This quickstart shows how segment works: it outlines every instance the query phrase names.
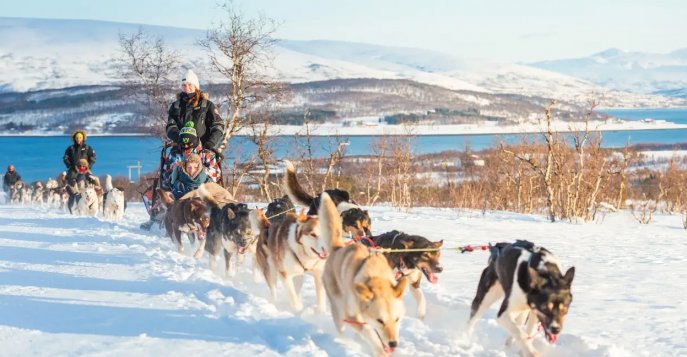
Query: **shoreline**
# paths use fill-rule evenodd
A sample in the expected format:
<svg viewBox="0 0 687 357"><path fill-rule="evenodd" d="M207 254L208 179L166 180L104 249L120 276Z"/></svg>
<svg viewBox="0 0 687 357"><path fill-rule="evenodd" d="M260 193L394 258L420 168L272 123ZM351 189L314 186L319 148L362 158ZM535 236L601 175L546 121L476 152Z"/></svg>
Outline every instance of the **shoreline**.
<svg viewBox="0 0 687 357"><path fill-rule="evenodd" d="M400 125L343 126L339 124L328 124L312 125L310 129L310 135L319 137L338 136L469 136L496 135L525 135L546 133L541 124L497 125L486 122L479 124L425 125L414 125L410 126ZM595 121L589 122L589 132L596 132L640 131L663 130L687 130L687 124L680 124L659 120L651 122L613 120L612 122ZM302 135L305 130L303 126L275 125L270 127L268 135L275 137ZM581 132L584 128L583 123L561 122L553 122L553 131L557 133ZM15 133L0 133L0 137L68 137L72 134L67 134L51 132L43 133L39 132ZM91 137L155 137L144 133L118 133L114 134L102 133L87 134ZM245 127L234 135L241 136L253 136Z"/></svg>

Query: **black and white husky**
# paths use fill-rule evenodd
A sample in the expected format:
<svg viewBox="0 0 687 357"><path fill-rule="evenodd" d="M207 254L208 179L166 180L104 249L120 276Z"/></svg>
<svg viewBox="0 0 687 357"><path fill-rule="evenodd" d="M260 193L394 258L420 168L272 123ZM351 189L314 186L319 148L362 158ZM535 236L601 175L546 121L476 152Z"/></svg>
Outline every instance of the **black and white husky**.
<svg viewBox="0 0 687 357"><path fill-rule="evenodd" d="M476 295L472 303L471 313L467 329L468 335L472 333L476 322L493 303L503 297L503 301L497 315L497 321L506 329L510 336L505 345L517 343L525 356L539 356L533 345L532 339L540 323L549 343L554 343L562 329L565 318L572 300L571 287L575 271L573 266L562 275L560 263L550 251L527 241L518 240L514 243L499 243L492 247L488 265L483 271L478 286Z"/></svg>
<svg viewBox="0 0 687 357"><path fill-rule="evenodd" d="M117 221L123 218L126 206L124 193L121 189L113 187L111 175L107 175L105 179L105 190L103 194L103 218Z"/></svg>
<svg viewBox="0 0 687 357"><path fill-rule="evenodd" d="M371 236L371 221L369 213L351 199L348 191L337 189L329 189L324 191L327 193L335 205L342 219L342 227L345 233L355 236ZM292 202L309 208L307 215L317 215L319 209L322 193L312 196L303 189L298 182L294 165L290 161L284 160L287 171L284 177L284 190Z"/></svg>

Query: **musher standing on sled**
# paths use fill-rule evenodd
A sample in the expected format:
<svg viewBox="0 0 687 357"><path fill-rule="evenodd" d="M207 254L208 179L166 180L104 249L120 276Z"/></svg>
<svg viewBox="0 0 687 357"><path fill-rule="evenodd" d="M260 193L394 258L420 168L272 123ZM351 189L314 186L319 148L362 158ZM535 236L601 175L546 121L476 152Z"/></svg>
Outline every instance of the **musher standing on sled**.
<svg viewBox="0 0 687 357"><path fill-rule="evenodd" d="M214 103L208 100L208 94L200 91L198 78L192 70L188 70L181 80L181 88L182 92L177 95L177 99L170 107L168 114L168 121L166 127L166 132L170 141L175 142L179 142L180 129L187 126L187 122L192 122L200 141L203 148L213 150L222 138L224 133L224 124Z"/></svg>
<svg viewBox="0 0 687 357"><path fill-rule="evenodd" d="M176 101L170 106L166 128L166 132L169 139L176 144L167 155L161 168L160 186L166 190L171 190L171 175L175 166L183 164L184 158L190 154L196 154L200 155L204 170L210 181L216 182L220 179L221 171L219 165L221 158L214 148L224 135L224 124L214 103L208 100L208 94L200 91L198 78L192 70L188 70L182 78L181 83L181 92L177 96ZM149 229L155 221L160 221L156 217L160 210L153 201L150 220L140 226L144 229Z"/></svg>
<svg viewBox="0 0 687 357"><path fill-rule="evenodd" d="M96 160L95 151L90 146L85 143L86 135L83 130L76 130L72 135L73 145L70 145L66 150L63 159L63 161L67 168L67 173L66 177L68 184L73 185L76 183L76 179L79 173L80 166L78 165L80 160L86 160L87 164L86 170L90 170L93 166Z"/></svg>

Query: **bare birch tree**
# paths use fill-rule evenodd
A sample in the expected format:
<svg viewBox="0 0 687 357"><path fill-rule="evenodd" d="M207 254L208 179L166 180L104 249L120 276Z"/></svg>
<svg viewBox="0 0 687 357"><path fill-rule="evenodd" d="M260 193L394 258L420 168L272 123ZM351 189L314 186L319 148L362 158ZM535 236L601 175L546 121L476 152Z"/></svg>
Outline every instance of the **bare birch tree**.
<svg viewBox="0 0 687 357"><path fill-rule="evenodd" d="M277 25L275 21L262 15L256 18L248 18L237 9L232 2L228 1L219 7L225 12L218 26L208 31L206 38L198 42L207 52L213 68L230 81L231 85L226 95L231 115L225 119L225 125L224 136L218 148L219 152L224 152L229 140L239 129L245 125L245 116L243 112L247 110L250 105L259 99L262 88L271 84L265 78L263 74L272 64L271 50L275 42L272 36L276 30Z"/></svg>
<svg viewBox="0 0 687 357"><path fill-rule="evenodd" d="M175 51L168 47L162 38L151 36L140 29L134 34L119 34L119 43L122 56L119 67L120 73L127 81L127 85L130 89L135 99L144 101L148 114L151 119L151 134L164 138L170 97L173 90L174 76L178 74L180 63L180 58ZM138 97L140 87L145 98Z"/></svg>

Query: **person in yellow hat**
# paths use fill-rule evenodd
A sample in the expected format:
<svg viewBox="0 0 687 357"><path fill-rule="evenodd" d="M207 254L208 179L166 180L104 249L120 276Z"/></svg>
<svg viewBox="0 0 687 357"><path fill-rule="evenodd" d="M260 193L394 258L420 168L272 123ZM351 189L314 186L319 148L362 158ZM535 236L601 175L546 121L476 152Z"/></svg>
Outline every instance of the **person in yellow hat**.
<svg viewBox="0 0 687 357"><path fill-rule="evenodd" d="M63 159L64 164L67 168L67 181L70 185L74 185L80 169L79 164L79 160L85 160L87 164L87 168L90 170L96 162L96 154L92 147L86 144L86 133L82 130L77 130L71 135L73 143L66 150Z"/></svg>

